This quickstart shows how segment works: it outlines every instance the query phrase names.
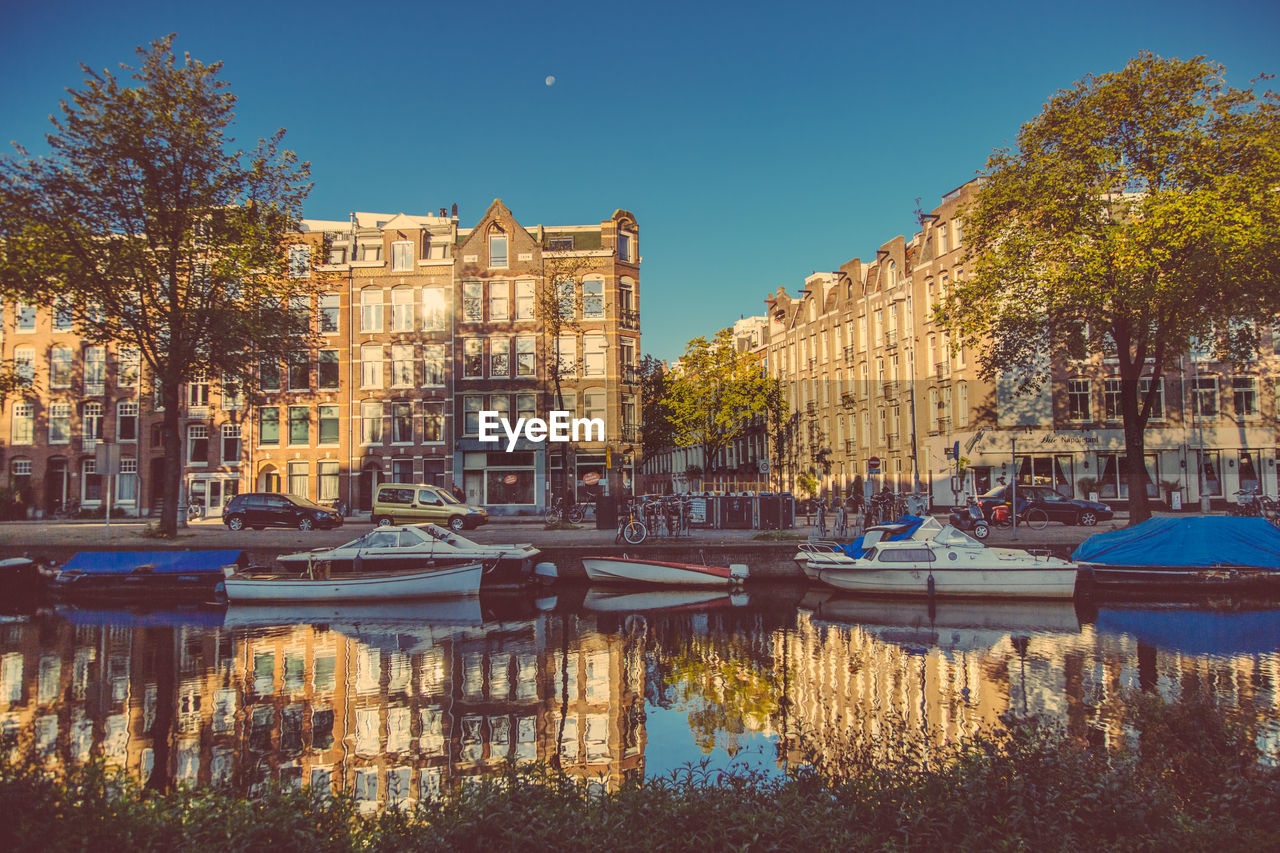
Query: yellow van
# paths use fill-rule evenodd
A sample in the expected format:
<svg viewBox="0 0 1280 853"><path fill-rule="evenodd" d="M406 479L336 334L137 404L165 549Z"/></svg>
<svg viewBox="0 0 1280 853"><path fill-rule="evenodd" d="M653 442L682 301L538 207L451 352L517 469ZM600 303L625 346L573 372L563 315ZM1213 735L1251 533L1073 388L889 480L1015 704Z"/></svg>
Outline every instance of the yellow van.
<svg viewBox="0 0 1280 853"><path fill-rule="evenodd" d="M464 504L444 489L436 486L393 483L383 483L376 488L371 518L376 526L430 522L446 526L455 531L474 528L488 522L488 515L485 509Z"/></svg>

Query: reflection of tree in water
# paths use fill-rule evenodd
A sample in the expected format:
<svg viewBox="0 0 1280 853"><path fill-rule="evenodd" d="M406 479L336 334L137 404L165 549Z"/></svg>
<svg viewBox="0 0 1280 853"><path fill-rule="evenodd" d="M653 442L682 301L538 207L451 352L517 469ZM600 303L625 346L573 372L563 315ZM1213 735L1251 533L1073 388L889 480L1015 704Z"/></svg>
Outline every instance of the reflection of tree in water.
<svg viewBox="0 0 1280 853"><path fill-rule="evenodd" d="M775 671L770 631L751 615L735 616L705 615L666 619L651 628L653 642L646 680L646 697L654 706L686 712L694 739L703 753L710 753L718 744L732 756L740 749L739 737L749 730L764 731L780 708L781 688Z"/></svg>

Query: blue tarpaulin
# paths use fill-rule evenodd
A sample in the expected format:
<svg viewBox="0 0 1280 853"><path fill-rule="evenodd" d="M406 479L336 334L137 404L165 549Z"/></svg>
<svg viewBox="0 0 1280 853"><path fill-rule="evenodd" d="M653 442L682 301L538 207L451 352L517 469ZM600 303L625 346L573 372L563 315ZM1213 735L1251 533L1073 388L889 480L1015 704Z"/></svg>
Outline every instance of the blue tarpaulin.
<svg viewBox="0 0 1280 853"><path fill-rule="evenodd" d="M78 552L63 567L63 571L79 571L85 574L124 574L133 572L144 566L156 573L220 572L224 566L240 562L243 552L236 550L207 550L203 551L89 552Z"/></svg>
<svg viewBox="0 0 1280 853"><path fill-rule="evenodd" d="M891 541L909 539L925 520L921 517L905 515L890 524L894 525L905 525L904 530L884 536L880 541ZM861 536L845 545L840 546L846 555L855 559L863 557L869 549L863 549L864 536Z"/></svg>
<svg viewBox="0 0 1280 853"><path fill-rule="evenodd" d="M1280 531L1265 519L1221 516L1155 517L1132 527L1091 536L1073 552L1072 559L1077 562L1119 566L1143 566L1179 568L1208 568L1220 566L1232 566L1280 569Z"/></svg>

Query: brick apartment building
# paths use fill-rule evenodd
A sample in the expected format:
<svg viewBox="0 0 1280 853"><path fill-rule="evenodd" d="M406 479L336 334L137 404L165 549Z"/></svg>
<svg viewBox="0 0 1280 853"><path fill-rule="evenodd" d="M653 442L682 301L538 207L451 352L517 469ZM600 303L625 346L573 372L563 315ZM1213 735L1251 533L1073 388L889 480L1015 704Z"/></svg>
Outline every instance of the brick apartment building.
<svg viewBox="0 0 1280 853"><path fill-rule="evenodd" d="M605 418L607 440L576 444L569 455L569 474L580 487L599 491L629 487L639 447L636 368L640 344L638 230L634 216L623 210L597 225L525 228L496 200L475 228L459 229L457 216L353 213L348 221L305 220L298 250L327 252L317 263L326 285L311 307L319 344L280 363L259 364L259 391L252 401L214 377L189 383L183 394L183 476L186 499L214 509L241 490L279 491L367 510L377 482L425 482L464 489L468 499L498 514L539 511L547 497L549 459L544 445L523 444L514 452L475 440L479 410L486 408L523 416L550 411L548 359L560 351L565 407L580 416ZM74 508L92 510L105 504L107 485L96 469L95 450L100 441L119 444L121 463L111 502L129 514L148 515L159 509L163 455L154 390L135 349L85 344L60 306L17 303L0 307L0 353L34 382L31 390L4 400L0 436L3 476L13 514L40 517ZM549 271L573 284L560 342L550 340L535 309L535 294L549 281ZM587 488L581 478L597 472L600 482Z"/></svg>

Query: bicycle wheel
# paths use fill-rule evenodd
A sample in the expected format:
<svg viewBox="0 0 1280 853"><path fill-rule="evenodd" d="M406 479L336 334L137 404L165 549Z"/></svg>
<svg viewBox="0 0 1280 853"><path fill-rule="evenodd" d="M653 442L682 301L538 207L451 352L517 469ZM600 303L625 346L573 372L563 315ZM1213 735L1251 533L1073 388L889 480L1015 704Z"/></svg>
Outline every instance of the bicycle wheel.
<svg viewBox="0 0 1280 853"><path fill-rule="evenodd" d="M561 519L561 514L559 510L554 508L550 508L545 512L544 519L547 524L552 525L559 523Z"/></svg>
<svg viewBox="0 0 1280 853"><path fill-rule="evenodd" d="M575 505L569 509L567 515L568 521L575 524L583 522L585 511L583 507L579 505Z"/></svg>
<svg viewBox="0 0 1280 853"><path fill-rule="evenodd" d="M636 521L630 521L623 527L622 532L623 538L630 544L638 544L644 541L647 535L647 529L643 523Z"/></svg>
<svg viewBox="0 0 1280 853"><path fill-rule="evenodd" d="M1037 508L1032 508L1027 511L1024 517L1025 524L1034 530L1042 530L1048 525L1048 516L1044 510Z"/></svg>

